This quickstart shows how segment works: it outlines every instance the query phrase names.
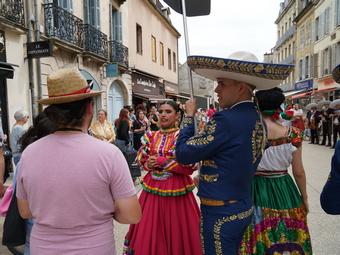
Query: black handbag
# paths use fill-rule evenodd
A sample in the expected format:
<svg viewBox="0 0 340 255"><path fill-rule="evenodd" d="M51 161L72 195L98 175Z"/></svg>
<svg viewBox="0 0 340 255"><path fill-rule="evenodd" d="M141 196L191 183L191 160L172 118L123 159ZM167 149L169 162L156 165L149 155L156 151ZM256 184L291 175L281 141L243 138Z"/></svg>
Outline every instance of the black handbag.
<svg viewBox="0 0 340 255"><path fill-rule="evenodd" d="M25 244L26 238L26 224L24 219L20 216L17 204L16 191L16 189L14 189L13 196L8 209L5 219L3 227L3 235L2 244L6 246L12 247L19 246Z"/></svg>
<svg viewBox="0 0 340 255"><path fill-rule="evenodd" d="M141 171L140 167L137 162L137 151L133 149L133 148L130 144L127 149L123 151L123 153L125 157L129 167L131 176L134 179L141 176Z"/></svg>

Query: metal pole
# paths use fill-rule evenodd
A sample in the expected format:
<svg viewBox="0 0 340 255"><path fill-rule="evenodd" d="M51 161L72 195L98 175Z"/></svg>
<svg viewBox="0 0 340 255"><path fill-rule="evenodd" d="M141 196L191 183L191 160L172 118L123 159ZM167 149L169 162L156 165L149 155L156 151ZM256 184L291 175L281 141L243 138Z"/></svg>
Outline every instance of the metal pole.
<svg viewBox="0 0 340 255"><path fill-rule="evenodd" d="M33 62L32 58L28 58L28 64L29 86L31 97L31 103L32 103L31 107L32 115L35 116L38 114L38 105L36 96L34 83L33 66ZM31 13L31 9L30 0L26 0L25 2L26 8L25 7L26 13L26 21L28 29L27 34L27 43L31 43L33 40L33 36L32 38L33 31L31 22L31 18L32 14Z"/></svg>
<svg viewBox="0 0 340 255"><path fill-rule="evenodd" d="M187 59L190 54L189 44L188 33L187 23L186 14L186 9L185 0L181 0L182 5L183 19L184 32L186 51L186 57ZM189 66L187 66L189 82L189 86L191 99L194 99L194 92L193 85L192 74L191 70Z"/></svg>
<svg viewBox="0 0 340 255"><path fill-rule="evenodd" d="M34 0L34 13L35 19L35 41L40 41L40 32L39 9L38 0ZM42 94L41 69L41 65L40 58L37 58L36 61L36 73L37 79L38 97L39 99L42 98ZM40 104L39 103L38 108L39 112L43 111L42 110L42 105Z"/></svg>

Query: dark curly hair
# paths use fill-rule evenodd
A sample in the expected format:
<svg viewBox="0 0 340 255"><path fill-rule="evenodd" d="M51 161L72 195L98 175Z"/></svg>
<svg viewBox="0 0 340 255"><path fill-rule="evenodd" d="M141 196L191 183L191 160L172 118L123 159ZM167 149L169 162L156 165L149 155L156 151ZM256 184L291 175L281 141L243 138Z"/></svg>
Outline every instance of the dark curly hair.
<svg viewBox="0 0 340 255"><path fill-rule="evenodd" d="M285 97L282 90L280 88L276 87L275 88L267 90L261 90L256 92L255 95L256 98L260 109L260 111L270 110L274 110L279 109L281 104L285 101Z"/></svg>

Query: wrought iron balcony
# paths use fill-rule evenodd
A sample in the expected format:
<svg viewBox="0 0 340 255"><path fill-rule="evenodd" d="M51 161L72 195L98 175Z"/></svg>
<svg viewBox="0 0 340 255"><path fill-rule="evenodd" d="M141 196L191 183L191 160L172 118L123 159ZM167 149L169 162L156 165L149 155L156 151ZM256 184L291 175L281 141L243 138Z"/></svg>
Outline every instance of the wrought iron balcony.
<svg viewBox="0 0 340 255"><path fill-rule="evenodd" d="M279 62L279 64L294 64L295 58L293 54L290 55L284 59Z"/></svg>
<svg viewBox="0 0 340 255"><path fill-rule="evenodd" d="M54 37L61 40L79 47L83 49L83 41L82 36L83 32L83 22L82 20L66 10L56 5L56 4L51 3L44 5L45 19L45 31L46 35L50 37Z"/></svg>
<svg viewBox="0 0 340 255"><path fill-rule="evenodd" d="M291 26L277 41L275 47L276 50L279 47L295 34L296 30L295 26Z"/></svg>
<svg viewBox="0 0 340 255"><path fill-rule="evenodd" d="M119 42L117 41L110 41L110 51L111 49L110 60L112 62L114 62L123 66L128 67L128 48Z"/></svg>
<svg viewBox="0 0 340 255"><path fill-rule="evenodd" d="M85 24L83 27L84 33L84 47L85 51L92 53L93 53L107 59L108 57L108 44L107 35L103 33L99 30L97 29L93 26L89 24Z"/></svg>
<svg viewBox="0 0 340 255"><path fill-rule="evenodd" d="M0 0L0 16L10 21L20 25L23 26L25 25L24 12L24 4L23 0Z"/></svg>

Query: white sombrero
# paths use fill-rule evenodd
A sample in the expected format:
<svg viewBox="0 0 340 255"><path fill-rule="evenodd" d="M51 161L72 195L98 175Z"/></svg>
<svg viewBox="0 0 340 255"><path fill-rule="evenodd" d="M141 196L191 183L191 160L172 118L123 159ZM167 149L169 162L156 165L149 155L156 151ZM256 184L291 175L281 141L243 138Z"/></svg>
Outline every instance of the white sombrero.
<svg viewBox="0 0 340 255"><path fill-rule="evenodd" d="M74 68L66 68L64 69L60 69L55 72L50 74L47 79L48 98L38 100L39 103L47 105L68 103L70 102L79 101L83 99L96 96L102 93L104 91L92 91L91 86L84 78L78 69Z"/></svg>
<svg viewBox="0 0 340 255"><path fill-rule="evenodd" d="M264 90L276 87L289 76L290 72L294 70L294 65L263 63L259 62L256 56L249 52L239 51L241 52L235 52L226 59L206 56L189 56L187 60L188 66L196 73L209 79L216 80L226 78L244 82L254 86L259 90Z"/></svg>

